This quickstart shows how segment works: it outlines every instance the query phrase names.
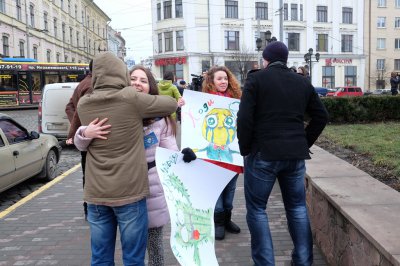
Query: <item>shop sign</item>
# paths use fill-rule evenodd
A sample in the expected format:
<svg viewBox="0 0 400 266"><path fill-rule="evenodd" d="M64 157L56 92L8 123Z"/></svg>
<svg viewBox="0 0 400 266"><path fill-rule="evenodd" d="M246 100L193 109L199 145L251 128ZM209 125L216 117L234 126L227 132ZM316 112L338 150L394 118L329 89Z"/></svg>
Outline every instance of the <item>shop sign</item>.
<svg viewBox="0 0 400 266"><path fill-rule="evenodd" d="M172 65L181 64L186 64L186 57L171 57L173 58L168 58L156 59L155 61L155 65L158 66Z"/></svg>
<svg viewBox="0 0 400 266"><path fill-rule="evenodd" d="M5 92L0 92L0 106L17 106L18 104L17 91L9 91Z"/></svg>
<svg viewBox="0 0 400 266"><path fill-rule="evenodd" d="M352 64L352 59L350 58L328 58L324 60L326 61L325 62L326 66L331 66L333 64Z"/></svg>

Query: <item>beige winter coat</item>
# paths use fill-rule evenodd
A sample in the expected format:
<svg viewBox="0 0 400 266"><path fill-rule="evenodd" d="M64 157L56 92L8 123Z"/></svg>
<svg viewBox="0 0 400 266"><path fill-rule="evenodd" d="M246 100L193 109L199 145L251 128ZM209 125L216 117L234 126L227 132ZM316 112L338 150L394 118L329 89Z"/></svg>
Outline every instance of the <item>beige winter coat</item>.
<svg viewBox="0 0 400 266"><path fill-rule="evenodd" d="M139 201L149 194L148 173L143 140L143 118L166 116L174 112L178 106L176 100L168 96L155 96L136 92L135 88L129 87L130 79L127 67L123 62L110 52L106 52L96 56L93 61L92 83L94 90L92 94L87 94L80 99L78 105L78 112L82 125L86 125L96 118L108 118L112 128L107 140L94 140L88 148L85 177L84 200L89 203L111 206L119 206Z"/></svg>

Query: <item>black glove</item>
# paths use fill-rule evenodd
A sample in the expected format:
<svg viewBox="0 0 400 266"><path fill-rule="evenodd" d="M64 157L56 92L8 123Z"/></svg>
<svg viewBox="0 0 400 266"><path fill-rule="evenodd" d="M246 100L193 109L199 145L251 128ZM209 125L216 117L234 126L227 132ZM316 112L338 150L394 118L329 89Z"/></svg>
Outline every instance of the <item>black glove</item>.
<svg viewBox="0 0 400 266"><path fill-rule="evenodd" d="M183 155L183 161L186 163L188 163L196 159L197 157L196 155L191 148L185 148L181 151Z"/></svg>

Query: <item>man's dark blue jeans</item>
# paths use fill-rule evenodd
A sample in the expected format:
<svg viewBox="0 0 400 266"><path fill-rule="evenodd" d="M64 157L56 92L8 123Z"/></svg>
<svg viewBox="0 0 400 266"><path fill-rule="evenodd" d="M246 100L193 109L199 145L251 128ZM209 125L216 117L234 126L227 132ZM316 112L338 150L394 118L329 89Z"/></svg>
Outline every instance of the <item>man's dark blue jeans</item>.
<svg viewBox="0 0 400 266"><path fill-rule="evenodd" d="M244 170L244 185L247 213L246 217L251 236L251 243L252 257L256 266L264 266L275 265L274 258L273 245L266 211L266 207L268 200L276 179L278 179L286 212L287 219L289 230L294 246L292 254L292 261L294 265L311 265L313 260L312 246L313 247L311 230L306 205L304 180L305 170L305 164L304 160L294 160L268 161L262 160L259 153L255 153L245 157Z"/></svg>

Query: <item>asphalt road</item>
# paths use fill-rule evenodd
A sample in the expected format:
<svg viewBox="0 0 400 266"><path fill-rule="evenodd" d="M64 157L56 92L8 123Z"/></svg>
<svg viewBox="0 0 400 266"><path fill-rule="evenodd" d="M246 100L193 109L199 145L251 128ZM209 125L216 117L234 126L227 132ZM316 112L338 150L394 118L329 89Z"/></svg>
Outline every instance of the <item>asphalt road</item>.
<svg viewBox="0 0 400 266"><path fill-rule="evenodd" d="M10 189L0 193L0 212L4 210L32 192L43 186L46 182L33 177L18 185ZM28 129L28 131L38 131L38 123L37 108L32 110L24 110L4 111L0 111L2 113L9 115L19 123ZM63 173L80 162L80 152L73 147L65 147L62 151L59 163L57 169L57 176Z"/></svg>

